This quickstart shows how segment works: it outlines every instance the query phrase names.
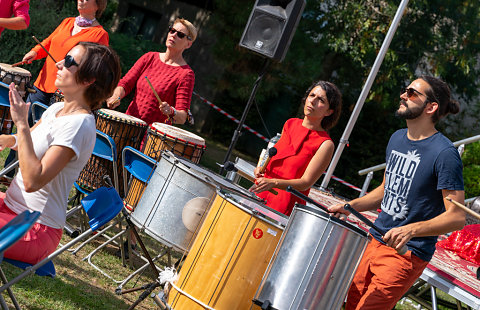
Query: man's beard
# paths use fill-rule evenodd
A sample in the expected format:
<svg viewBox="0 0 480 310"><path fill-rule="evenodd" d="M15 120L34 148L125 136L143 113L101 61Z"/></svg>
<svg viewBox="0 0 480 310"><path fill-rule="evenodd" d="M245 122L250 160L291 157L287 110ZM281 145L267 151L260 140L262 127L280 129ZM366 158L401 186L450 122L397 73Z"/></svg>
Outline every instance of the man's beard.
<svg viewBox="0 0 480 310"><path fill-rule="evenodd" d="M405 120L414 119L418 117L422 114L424 109L425 109L427 102L425 102L422 106L410 108L403 99L402 101L401 99L401 105L404 105L406 109L404 111L400 111L400 107L395 113L395 116Z"/></svg>

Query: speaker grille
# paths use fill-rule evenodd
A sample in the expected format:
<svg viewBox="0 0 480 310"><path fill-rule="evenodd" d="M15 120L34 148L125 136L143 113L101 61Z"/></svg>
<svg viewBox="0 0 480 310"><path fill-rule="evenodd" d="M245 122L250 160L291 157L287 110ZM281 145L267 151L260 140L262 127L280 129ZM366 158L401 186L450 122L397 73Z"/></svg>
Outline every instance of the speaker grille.
<svg viewBox="0 0 480 310"><path fill-rule="evenodd" d="M286 20L280 17L269 14L259 10L254 12L250 23L246 32L243 40L241 43L251 49L267 56L272 57L281 38L284 25Z"/></svg>

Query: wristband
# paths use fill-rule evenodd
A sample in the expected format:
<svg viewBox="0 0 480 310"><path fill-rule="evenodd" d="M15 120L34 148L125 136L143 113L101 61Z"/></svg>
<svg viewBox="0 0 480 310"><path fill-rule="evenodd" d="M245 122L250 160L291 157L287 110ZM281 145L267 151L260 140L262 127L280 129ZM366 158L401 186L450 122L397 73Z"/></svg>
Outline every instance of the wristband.
<svg viewBox="0 0 480 310"><path fill-rule="evenodd" d="M171 112L169 116L170 117L172 118L175 117L177 112L175 108L171 107Z"/></svg>
<svg viewBox="0 0 480 310"><path fill-rule="evenodd" d="M12 134L14 135L10 135L14 137L15 141L14 145L10 147L12 149L16 147L17 147L17 139L16 135Z"/></svg>

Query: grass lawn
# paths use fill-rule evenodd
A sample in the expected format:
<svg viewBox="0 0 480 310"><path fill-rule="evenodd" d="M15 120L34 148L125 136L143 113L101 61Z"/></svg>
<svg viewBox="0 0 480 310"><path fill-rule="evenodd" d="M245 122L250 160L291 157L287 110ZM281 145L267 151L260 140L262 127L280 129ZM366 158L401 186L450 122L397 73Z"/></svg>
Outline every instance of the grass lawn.
<svg viewBox="0 0 480 310"><path fill-rule="evenodd" d="M82 259L100 243L96 241L90 243L75 255L65 252L58 257L54 261L56 267L57 275L55 279L31 275L16 284L12 288L22 308L27 309L106 309L127 309L139 296L143 290L122 295L115 294L115 289L118 285L103 275ZM120 259L114 255L117 247L109 245L94 258L95 263L102 267L117 279L124 279L132 270L129 266L123 266ZM202 158L201 165L207 167L213 171L218 171L217 162L222 162L227 148L211 141L207 141L207 150ZM148 269L122 288L126 289L140 286L154 280L153 273ZM144 236L144 240L151 254L160 252L161 244L154 240ZM8 279L13 279L21 270L6 263L2 263L2 267L6 274ZM143 301L135 309L159 309L149 296ZM396 309L419 309L416 304L407 302L402 305L397 305ZM135 256L132 261L134 266L140 266L144 262ZM0 155L1 167L7 152L3 151ZM71 240L65 233L61 243L65 243ZM164 267L167 263L165 256L158 265ZM174 253L173 262L180 257L180 253ZM256 158L241 157L256 163ZM8 296L4 294L9 305L13 307ZM234 153L231 158L233 159L240 154ZM447 298L447 294L441 294L441 298ZM449 309L441 306L440 309ZM155 292L159 291L158 287Z"/></svg>

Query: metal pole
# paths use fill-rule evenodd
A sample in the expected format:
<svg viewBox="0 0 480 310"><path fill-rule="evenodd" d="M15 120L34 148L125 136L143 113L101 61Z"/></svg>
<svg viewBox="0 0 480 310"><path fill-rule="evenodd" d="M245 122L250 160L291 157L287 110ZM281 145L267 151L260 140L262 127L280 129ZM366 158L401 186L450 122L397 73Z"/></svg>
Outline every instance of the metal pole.
<svg viewBox="0 0 480 310"><path fill-rule="evenodd" d="M376 76L386 53L406 8L408 4L409 0L402 0L398 8L388 32L379 52L362 91L358 99L349 121L341 138L337 149L334 155L327 171L321 185L321 189L326 189L336 167L336 166L350 135L354 125L357 119Z"/></svg>

